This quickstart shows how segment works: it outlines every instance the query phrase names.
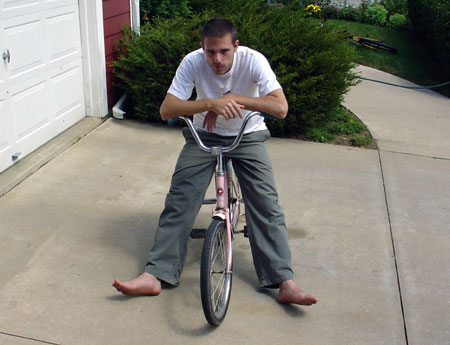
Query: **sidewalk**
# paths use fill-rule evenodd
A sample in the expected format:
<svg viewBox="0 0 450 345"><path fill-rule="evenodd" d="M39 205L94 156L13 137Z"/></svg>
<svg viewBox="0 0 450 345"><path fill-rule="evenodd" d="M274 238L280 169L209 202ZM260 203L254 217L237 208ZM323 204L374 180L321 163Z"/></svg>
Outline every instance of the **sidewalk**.
<svg viewBox="0 0 450 345"><path fill-rule="evenodd" d="M450 137L445 134L450 125L450 100L429 91L408 90L364 81L351 90L345 101L347 106L365 122L378 142L379 151L272 138L268 144L274 166L281 203L286 215L296 279L300 286L318 297L320 302L313 307L281 306L275 300L275 291L258 289L247 239L240 237L236 240L232 296L226 321L216 330L206 325L201 306L199 288L199 260L202 241L191 241L181 285L177 288L165 289L160 296L132 298L119 295L111 286L113 278L132 279L143 270L148 250L151 246L174 164L183 140L178 129L110 119L40 169L0 199L0 344L109 344L321 344L345 345L402 344L416 345L449 343L450 305L450 254L448 249L450 214ZM362 67L363 76L390 81L393 76ZM205 206L198 217L197 226L207 225L211 208Z"/></svg>

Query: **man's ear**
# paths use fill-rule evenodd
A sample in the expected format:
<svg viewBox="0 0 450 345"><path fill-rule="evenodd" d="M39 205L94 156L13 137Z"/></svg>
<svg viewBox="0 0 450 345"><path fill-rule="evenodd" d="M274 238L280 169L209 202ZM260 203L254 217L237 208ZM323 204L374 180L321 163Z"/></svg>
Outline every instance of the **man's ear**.
<svg viewBox="0 0 450 345"><path fill-rule="evenodd" d="M201 49L204 49L203 44L201 41L200 44Z"/></svg>
<svg viewBox="0 0 450 345"><path fill-rule="evenodd" d="M239 40L236 40L234 44L234 51L236 51L238 49L240 41L239 43Z"/></svg>

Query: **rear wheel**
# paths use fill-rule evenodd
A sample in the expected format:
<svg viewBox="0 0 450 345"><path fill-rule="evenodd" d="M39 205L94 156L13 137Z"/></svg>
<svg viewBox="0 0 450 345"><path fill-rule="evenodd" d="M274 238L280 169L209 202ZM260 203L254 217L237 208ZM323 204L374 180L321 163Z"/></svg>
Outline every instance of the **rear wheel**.
<svg viewBox="0 0 450 345"><path fill-rule="evenodd" d="M386 45L383 43L366 39L361 38L359 42L364 45L373 48L387 51L391 53L396 53L397 51L398 50L394 48Z"/></svg>
<svg viewBox="0 0 450 345"><path fill-rule="evenodd" d="M209 324L217 326L223 321L227 311L230 298L232 278L231 266L228 273L227 262L228 251L233 249L229 247L227 239L227 233L224 220L214 219L206 233L202 251L200 280L201 296L202 304L205 316Z"/></svg>

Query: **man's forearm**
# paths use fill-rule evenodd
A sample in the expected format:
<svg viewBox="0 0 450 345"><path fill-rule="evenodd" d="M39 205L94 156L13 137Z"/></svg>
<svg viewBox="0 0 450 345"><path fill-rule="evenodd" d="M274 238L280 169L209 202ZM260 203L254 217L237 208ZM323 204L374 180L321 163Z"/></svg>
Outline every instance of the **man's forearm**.
<svg viewBox="0 0 450 345"><path fill-rule="evenodd" d="M191 115L203 112L211 111L226 118L228 120L235 117L243 117L241 110L244 106L237 103L233 98L213 98L202 100L188 101L180 99L168 93L160 108L160 112L162 120L167 120L182 115Z"/></svg>
<svg viewBox="0 0 450 345"><path fill-rule="evenodd" d="M281 89L273 92L265 96L256 98L236 95L231 94L226 96L234 99L238 103L244 105L246 110L258 111L266 113L282 119L287 115L288 109L288 104L285 98L284 94Z"/></svg>
<svg viewBox="0 0 450 345"><path fill-rule="evenodd" d="M170 97L170 96L165 99L160 108L160 112L162 120L167 120L183 115L187 115L187 116L203 112L208 111L209 105L209 100L205 100L187 101L177 99L173 99L174 96Z"/></svg>

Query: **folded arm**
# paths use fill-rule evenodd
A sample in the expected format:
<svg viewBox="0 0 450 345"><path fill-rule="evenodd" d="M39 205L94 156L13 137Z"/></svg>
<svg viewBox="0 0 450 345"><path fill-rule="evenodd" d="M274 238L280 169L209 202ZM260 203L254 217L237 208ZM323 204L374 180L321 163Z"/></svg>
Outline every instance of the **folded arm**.
<svg viewBox="0 0 450 345"><path fill-rule="evenodd" d="M181 100L175 96L169 93L168 92L160 108L160 112L162 120L166 120L183 115L191 115L203 112L213 112L223 116L228 120L238 116L243 117L241 110L245 106L238 103L233 99L225 97L191 101Z"/></svg>
<svg viewBox="0 0 450 345"><path fill-rule="evenodd" d="M191 115L203 112L213 112L224 117L228 120L238 116L243 117L241 109L263 112L282 119L286 116L288 109L288 104L282 89L277 89L265 96L254 98L232 94L228 94L220 98L213 98L202 100L189 101L181 100L168 92L160 108L161 118L167 120L182 115Z"/></svg>
<svg viewBox="0 0 450 345"><path fill-rule="evenodd" d="M245 110L257 111L269 114L278 118L282 119L286 117L288 110L288 104L286 98L282 89L278 89L271 92L265 96L255 98L231 94L222 97L226 99L231 99L238 103L243 105Z"/></svg>
<svg viewBox="0 0 450 345"><path fill-rule="evenodd" d="M265 96L259 97L249 97L232 94L228 94L220 98L213 98L202 100L188 101L182 100L171 94L167 93L165 98L160 108L160 112L162 120L168 120L183 115L191 115L203 112L207 112L203 125L209 132L215 130L217 117L221 115L227 120L237 117L244 118L241 109L263 112L272 115L281 119L285 118L288 110L288 104L282 89L277 89Z"/></svg>

